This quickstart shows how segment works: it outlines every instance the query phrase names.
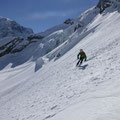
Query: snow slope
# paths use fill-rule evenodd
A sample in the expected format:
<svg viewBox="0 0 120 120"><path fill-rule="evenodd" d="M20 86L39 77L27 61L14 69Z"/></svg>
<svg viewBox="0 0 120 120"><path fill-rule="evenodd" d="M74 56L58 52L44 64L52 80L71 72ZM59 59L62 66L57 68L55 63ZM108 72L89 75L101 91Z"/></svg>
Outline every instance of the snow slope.
<svg viewBox="0 0 120 120"><path fill-rule="evenodd" d="M10 63L2 69L1 68L0 75L0 120L119 120L120 108L119 104L120 102L120 62L120 36L119 32L120 20L120 15L118 11L109 10L109 12L105 12L102 14L98 14L93 8L84 13L80 18L76 20L76 24L82 21L78 20L83 19L87 22L82 30L80 29L73 33L68 35L63 43L52 51L46 55L42 57L38 54L40 52L34 52L31 54L35 53L33 57L37 57L37 61L33 61L31 57L25 61L24 57L29 56L27 53L28 50L34 50L31 45L23 55L19 53L12 56L9 55L1 59L6 60L5 58L12 59L13 56L16 61L17 66L12 68L13 62ZM81 67L76 67L76 56L80 48L82 48L85 50L88 57L88 61L84 63ZM23 59L24 63L20 65L18 58ZM94 17L87 17L85 16L88 12L88 15L91 13ZM54 56L60 53L61 57L57 58ZM71 25L68 31L73 30ZM96 13L93 15L94 11ZM42 69L37 69L39 67ZM35 68L38 70L36 72ZM92 19L87 20L88 18Z"/></svg>

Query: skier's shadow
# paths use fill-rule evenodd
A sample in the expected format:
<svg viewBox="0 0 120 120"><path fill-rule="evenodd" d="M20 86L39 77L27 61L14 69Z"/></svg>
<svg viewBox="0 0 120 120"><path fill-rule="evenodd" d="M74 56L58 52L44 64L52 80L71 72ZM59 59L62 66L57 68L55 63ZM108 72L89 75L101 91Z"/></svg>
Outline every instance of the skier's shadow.
<svg viewBox="0 0 120 120"><path fill-rule="evenodd" d="M80 69L85 70L88 66L88 64L83 65L79 66Z"/></svg>

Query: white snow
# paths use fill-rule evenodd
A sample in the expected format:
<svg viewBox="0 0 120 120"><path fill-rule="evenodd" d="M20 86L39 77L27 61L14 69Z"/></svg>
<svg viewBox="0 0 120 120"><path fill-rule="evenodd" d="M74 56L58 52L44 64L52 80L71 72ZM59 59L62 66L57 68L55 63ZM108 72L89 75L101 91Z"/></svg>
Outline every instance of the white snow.
<svg viewBox="0 0 120 120"><path fill-rule="evenodd" d="M64 41L62 41L60 46L59 46L49 53L43 57L38 54L40 54L38 48L46 45L40 44L36 51L31 51L33 50L32 45L20 54L19 53L11 56L9 55L2 58L1 62L7 58L11 59L15 56L15 60L22 58L24 64L19 65L19 59L15 64L19 66L14 67L12 62L7 65L4 69L1 69L0 74L0 120L65 120L120 120L120 87L120 53L119 55L120 47L120 15L117 11L101 14L96 13L93 7L90 11L87 11L88 17L82 13L82 18L90 19L84 23L84 28L80 29L73 33L73 29L75 25L71 26L65 30L66 32ZM78 53L80 48L84 49L88 57L88 61L83 63L82 67L76 67L77 60L76 57ZM60 28L56 31L47 37L46 42L53 44L57 33L57 37L63 33ZM29 56L30 53L35 54L25 62L24 60L25 57ZM96 14L90 17L88 13L93 14L94 11ZM59 52L61 56L58 58L55 57ZM75 24L80 21L81 17L77 19ZM34 61L33 60L34 57L39 58Z"/></svg>

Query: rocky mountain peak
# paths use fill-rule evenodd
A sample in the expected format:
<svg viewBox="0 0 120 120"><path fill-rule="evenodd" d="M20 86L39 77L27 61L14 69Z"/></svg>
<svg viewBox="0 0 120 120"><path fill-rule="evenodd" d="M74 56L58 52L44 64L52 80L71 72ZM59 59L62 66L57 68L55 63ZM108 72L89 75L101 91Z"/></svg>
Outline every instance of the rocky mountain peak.
<svg viewBox="0 0 120 120"><path fill-rule="evenodd" d="M114 6L115 8L120 4L120 0L99 0L99 3L97 5L98 8L100 8L100 13L101 13L107 8L111 6Z"/></svg>

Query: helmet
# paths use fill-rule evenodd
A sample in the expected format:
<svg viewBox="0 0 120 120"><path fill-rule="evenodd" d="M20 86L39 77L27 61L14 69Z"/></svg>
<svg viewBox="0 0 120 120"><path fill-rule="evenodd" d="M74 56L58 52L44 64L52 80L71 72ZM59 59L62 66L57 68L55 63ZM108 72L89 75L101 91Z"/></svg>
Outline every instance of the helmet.
<svg viewBox="0 0 120 120"><path fill-rule="evenodd" d="M80 51L83 51L83 49L80 49Z"/></svg>

